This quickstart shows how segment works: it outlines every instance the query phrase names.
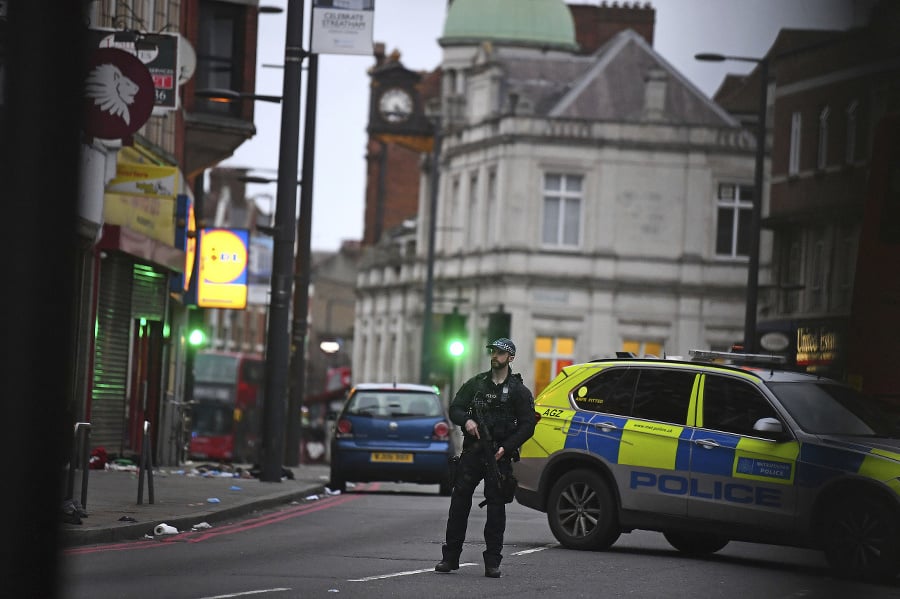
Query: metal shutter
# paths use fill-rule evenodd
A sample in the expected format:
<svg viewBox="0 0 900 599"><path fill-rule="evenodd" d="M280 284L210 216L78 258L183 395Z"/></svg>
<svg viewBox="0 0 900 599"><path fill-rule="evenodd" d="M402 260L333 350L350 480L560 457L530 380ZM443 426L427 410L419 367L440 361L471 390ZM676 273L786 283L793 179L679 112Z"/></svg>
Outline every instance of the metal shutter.
<svg viewBox="0 0 900 599"><path fill-rule="evenodd" d="M92 389L91 394L91 444L95 447L102 446L111 454L121 455L123 450L126 400L128 388L128 375L132 318L131 314L132 280L133 264L131 260L111 253L101 264L100 272Z"/></svg>

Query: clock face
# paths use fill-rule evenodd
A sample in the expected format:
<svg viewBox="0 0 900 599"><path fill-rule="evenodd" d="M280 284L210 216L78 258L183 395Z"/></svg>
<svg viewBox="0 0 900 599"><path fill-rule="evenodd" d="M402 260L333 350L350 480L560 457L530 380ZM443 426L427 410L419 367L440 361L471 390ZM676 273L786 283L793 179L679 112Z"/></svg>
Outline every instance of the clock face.
<svg viewBox="0 0 900 599"><path fill-rule="evenodd" d="M378 108L381 115L384 120L391 123L399 123L408 119L412 114L414 105L412 96L405 90L398 88L390 88L383 93L379 100Z"/></svg>

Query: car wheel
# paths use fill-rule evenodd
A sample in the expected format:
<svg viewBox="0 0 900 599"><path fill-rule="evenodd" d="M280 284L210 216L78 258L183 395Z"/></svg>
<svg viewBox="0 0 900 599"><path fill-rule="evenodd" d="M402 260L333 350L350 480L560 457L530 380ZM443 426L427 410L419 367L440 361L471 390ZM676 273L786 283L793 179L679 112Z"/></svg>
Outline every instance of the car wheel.
<svg viewBox="0 0 900 599"><path fill-rule="evenodd" d="M874 497L863 497L852 500L845 498L832 505L826 516L823 542L826 557L829 563L840 575L851 578L875 580L893 580L900 570L900 543L898 539L900 519L896 510Z"/></svg>
<svg viewBox="0 0 900 599"><path fill-rule="evenodd" d="M705 555L714 553L725 547L728 543L729 539L710 534L674 532L663 532L667 541L676 549L684 553L692 555Z"/></svg>
<svg viewBox="0 0 900 599"><path fill-rule="evenodd" d="M603 550L608 548L616 541L620 534L616 502L607 482L597 473L589 470L579 469L565 474L552 486L548 499L548 521L552 532L558 541L567 548L582 550Z"/></svg>

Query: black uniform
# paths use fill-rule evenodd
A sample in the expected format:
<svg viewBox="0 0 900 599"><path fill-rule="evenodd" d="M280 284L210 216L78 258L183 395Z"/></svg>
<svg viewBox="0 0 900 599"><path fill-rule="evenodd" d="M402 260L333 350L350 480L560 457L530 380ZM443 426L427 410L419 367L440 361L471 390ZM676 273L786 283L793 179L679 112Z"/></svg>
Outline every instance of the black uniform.
<svg viewBox="0 0 900 599"><path fill-rule="evenodd" d="M473 492L481 480L485 478L487 465L483 457L483 449L477 444L484 443L464 430L468 418L478 422L475 407L476 399L484 405L483 413L486 421L478 425L486 425L494 442L491 453L495 453L499 447L504 447L504 456L497 463L501 474L511 474L511 459L518 459L518 448L534 433L535 424L533 395L525 385L520 374L511 372L503 383L494 385L490 370L471 378L460 388L449 407L450 420L463 428L464 437L463 448L451 497L446 533L446 542L442 549L445 562L457 563L465 540L468 517L471 509ZM486 549L483 555L486 567L499 567L506 521L505 500L495 486L486 484L484 490L487 508L487 519L484 531Z"/></svg>

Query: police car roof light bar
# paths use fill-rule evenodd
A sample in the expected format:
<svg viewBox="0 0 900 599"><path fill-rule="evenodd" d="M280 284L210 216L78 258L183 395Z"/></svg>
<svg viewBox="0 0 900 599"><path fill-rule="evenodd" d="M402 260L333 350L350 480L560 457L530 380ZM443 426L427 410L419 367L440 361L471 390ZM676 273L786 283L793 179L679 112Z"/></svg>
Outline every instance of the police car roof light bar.
<svg viewBox="0 0 900 599"><path fill-rule="evenodd" d="M786 364L786 359L784 356L760 354L753 354L726 352L722 351L702 350L690 349L689 353L693 361L704 362L711 362L724 361L724 363L731 364L781 365Z"/></svg>

